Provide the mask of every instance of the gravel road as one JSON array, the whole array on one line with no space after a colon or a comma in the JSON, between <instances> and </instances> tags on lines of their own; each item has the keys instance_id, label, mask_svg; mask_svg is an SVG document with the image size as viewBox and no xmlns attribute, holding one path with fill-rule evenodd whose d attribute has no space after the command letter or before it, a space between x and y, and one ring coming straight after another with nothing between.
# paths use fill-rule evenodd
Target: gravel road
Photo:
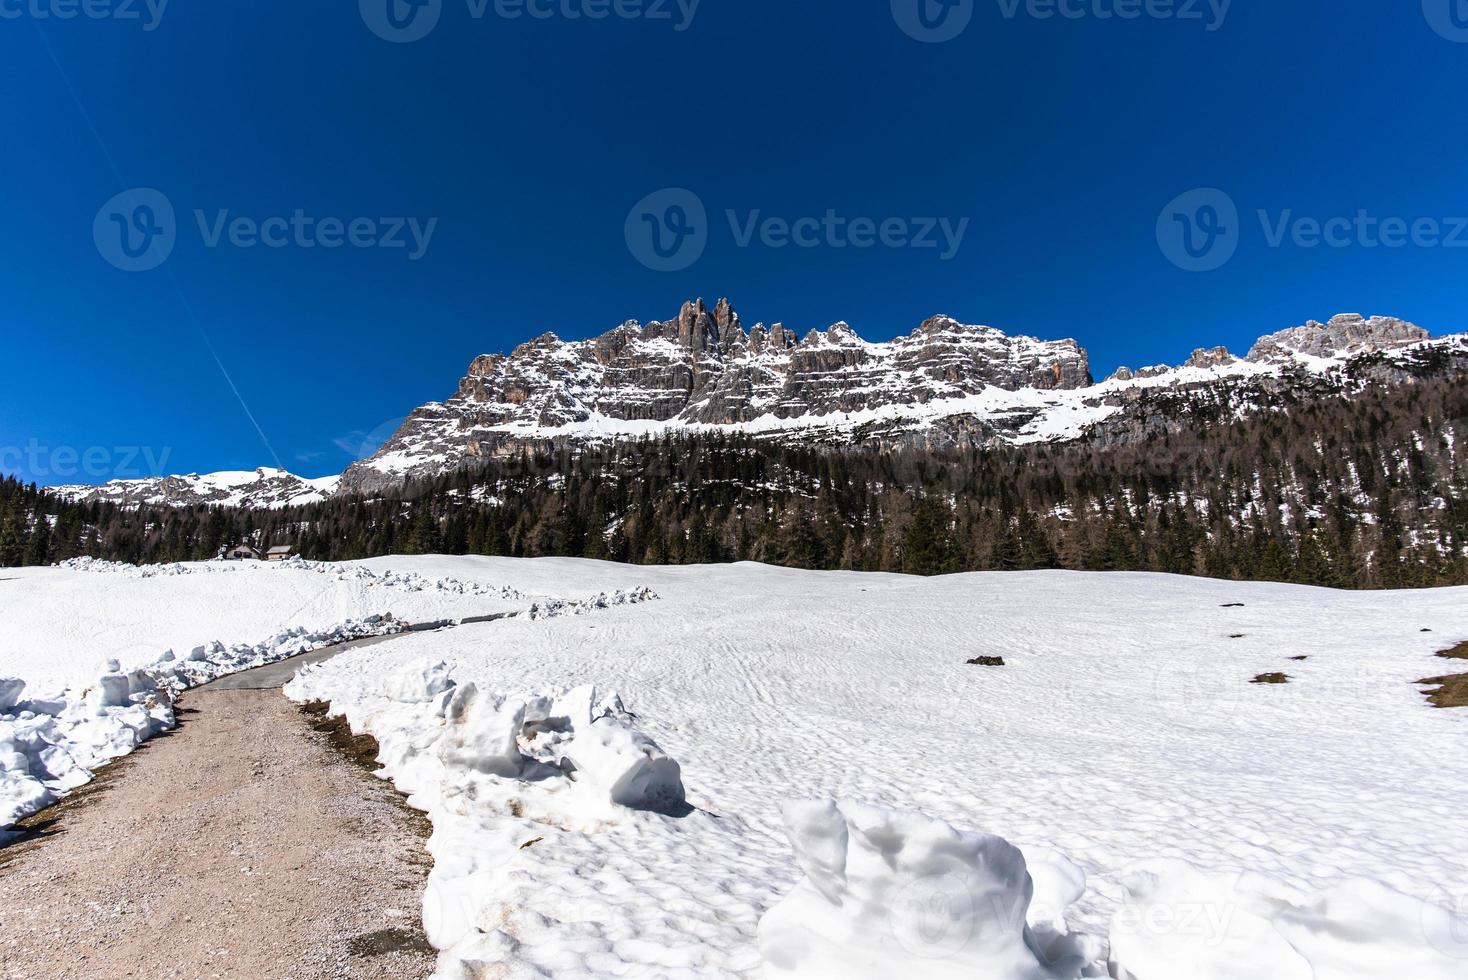
<instances>
[{"instance_id":1,"label":"gravel road","mask_svg":"<svg viewBox=\"0 0 1468 980\"><path fill-rule=\"evenodd\" d=\"M102 771L100 778L53 809L26 820L28 838L0 850L0 978L11 980L154 978L289 980L425 977L433 970L433 953L423 940L418 911L430 860L422 846L430 827L361 764L372 746L292 704L276 690L190 692L181 704L181 728Z\"/></svg>"}]
</instances>

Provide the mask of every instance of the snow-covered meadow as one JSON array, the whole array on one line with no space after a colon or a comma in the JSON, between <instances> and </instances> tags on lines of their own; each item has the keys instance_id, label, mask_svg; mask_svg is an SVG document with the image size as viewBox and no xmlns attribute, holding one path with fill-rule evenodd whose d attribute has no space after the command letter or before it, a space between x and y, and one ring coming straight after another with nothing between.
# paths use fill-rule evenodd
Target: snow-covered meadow
<instances>
[{"instance_id":1,"label":"snow-covered meadow","mask_svg":"<svg viewBox=\"0 0 1468 980\"><path fill-rule=\"evenodd\" d=\"M470 626L347 654L299 677L288 694L325 700L382 741L387 772L435 819L435 872L424 909L446 976L471 976L473 963L508 963L512 975L889 975L880 964L902 962L926 976L1043 977L1114 973L1143 980L1404 977L1384 964L1405 964L1415 980L1468 975L1468 924L1446 917L1468 894L1468 787L1453 761L1468 756L1468 714L1429 708L1414 680L1444 672L1432 654L1468 636L1468 590L1375 594L1126 574L1031 573L922 579L761 567L631 568L575 560L395 559L426 574L512 582L528 592L653 587L661 601L584 616ZM689 814L575 804L563 782L492 776L442 746L462 734L448 709L453 684L473 684L500 712L585 683L619 695L631 725L679 763ZM996 884L1006 840L1025 855L1036 891L1027 911L1023 883ZM976 656L1003 656L1005 667L968 666ZM1275 671L1291 676L1283 686L1250 683ZM1004 838L975 843L950 828ZM521 747L536 752L541 739L522 731ZM795 902L759 923L793 889Z\"/></svg>"},{"instance_id":2,"label":"snow-covered meadow","mask_svg":"<svg viewBox=\"0 0 1468 980\"><path fill-rule=\"evenodd\" d=\"M380 741L385 774L434 820L434 865L423 913L444 977L507 976L978 976L988 980L1114 975L1142 980L1444 980L1468 975L1468 786L1457 769L1468 748L1468 712L1430 708L1415 680L1453 671L1432 654L1468 637L1468 589L1365 594L1137 574L1009 573L936 578L805 572L750 565L654 569L582 561L420 557L312 567L166 573L73 568L27 572L0 584L0 622L23 625L0 641L0 675L77 685L96 682L98 659L120 655L87 642L92 635L185 651L209 640L256 643L287 625L316 628L375 613L415 622L518 610L537 614L395 638L304 670L285 692L297 700L323 700ZM1288 684L1250 683L1275 671L1290 675ZM979 656L1004 657L1004 667L969 666ZM317 619L291 618L303 599Z\"/></svg>"},{"instance_id":3,"label":"snow-covered meadow","mask_svg":"<svg viewBox=\"0 0 1468 980\"><path fill-rule=\"evenodd\" d=\"M513 589L480 581L467 582L378 568L295 561L278 564L215 562L136 567L81 558L62 567L7 569L0 576L0 829L91 779L95 769L174 725L173 698L180 691L228 674L355 638L399 631L406 625L525 609L533 600Z\"/></svg>"}]
</instances>

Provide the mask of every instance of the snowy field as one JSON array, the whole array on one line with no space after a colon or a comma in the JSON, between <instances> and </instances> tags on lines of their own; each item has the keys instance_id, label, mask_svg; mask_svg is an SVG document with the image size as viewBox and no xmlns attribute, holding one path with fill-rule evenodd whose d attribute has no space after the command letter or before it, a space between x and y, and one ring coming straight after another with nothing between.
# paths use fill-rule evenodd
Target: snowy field
<instances>
[{"instance_id":1,"label":"snowy field","mask_svg":"<svg viewBox=\"0 0 1468 980\"><path fill-rule=\"evenodd\" d=\"M423 914L444 976L950 976L1026 980L1110 975L1138 980L1458 980L1468 972L1468 900L1467 712L1430 708L1415 680L1454 671L1433 653L1468 638L1468 589L1365 594L1138 574L1010 573L936 578L795 571L752 565L651 569L563 559L397 558L329 566L178 566L163 573L102 567L7 572L0 584L0 671L37 687L76 686L75 715L163 712L135 680L98 699L99 662L139 649L109 677L214 640L257 645L290 626L323 631L375 614L414 622L520 609L517 618L398 638L306 669L286 690L296 700L324 700L382 743L385 772L434 821L434 866ZM25 725L0 695L0 777ZM206 650L201 671L237 670L247 659ZM1282 686L1249 683L1273 671L1291 676ZM1004 657L1004 667L969 666L979 656Z\"/></svg>"},{"instance_id":2,"label":"snowy field","mask_svg":"<svg viewBox=\"0 0 1468 980\"><path fill-rule=\"evenodd\" d=\"M512 620L403 639L343 656L296 680L291 696L325 698L383 743L390 774L435 819L435 873L424 911L447 977L474 962L511 964L515 975L864 975L880 975L883 950L925 973L1007 978L1104 974L1109 948L1139 980L1468 976L1468 930L1437 915L1468 891L1468 787L1455 760L1468 757L1468 714L1429 708L1414 680L1445 672L1433 653L1468 637L1468 590L1375 594L1126 574L974 574L935 579L783 570L754 565L639 569L574 560L393 559L394 567L547 593L651 586L660 600L590 616ZM553 697L584 683L620 695L625 721L678 763L690 813L680 816L608 805L594 781L507 776L506 757L541 766L575 754L525 721L565 713ZM836 800L923 815L1011 841L1027 858L1037 886L1027 945L1047 947L1056 964L999 966L976 906L1023 889L985 887L994 847L981 843L954 865L963 846L916 818L821 810L790 814L804 853L798 866L782 812L784 801ZM766 923L763 967L759 921L811 869L832 880L823 911L809 886ZM488 763L444 746L472 731L497 733L499 755ZM791 920L796 936L826 935L846 958L813 942L790 954ZM843 839L847 872L819 871ZM1272 671L1292 677L1284 686L1249 683ZM977 656L1003 656L1005 667L967 666ZM456 706L453 682L479 691ZM851 909L887 909L876 924Z\"/></svg>"},{"instance_id":3,"label":"snowy field","mask_svg":"<svg viewBox=\"0 0 1468 980\"><path fill-rule=\"evenodd\" d=\"M482 581L465 582L378 567L371 569L294 560L278 564L215 562L136 567L81 558L62 567L6 569L0 577L0 839L5 827L90 780L97 768L174 725L173 699L181 691L214 678L354 638L400 631L404 625L522 610L535 602L515 589Z\"/></svg>"},{"instance_id":4,"label":"snowy field","mask_svg":"<svg viewBox=\"0 0 1468 980\"><path fill-rule=\"evenodd\" d=\"M69 567L0 569L0 673L24 678L32 690L57 691L94 680L99 664L115 658L126 671L154 662L169 648L182 655L197 645L212 642L254 644L284 629L324 630L351 619L390 614L410 623L492 614L528 605L514 590L482 578L465 584L416 574L398 562L374 562L371 569L321 563L204 562L142 567L81 560Z\"/></svg>"}]
</instances>

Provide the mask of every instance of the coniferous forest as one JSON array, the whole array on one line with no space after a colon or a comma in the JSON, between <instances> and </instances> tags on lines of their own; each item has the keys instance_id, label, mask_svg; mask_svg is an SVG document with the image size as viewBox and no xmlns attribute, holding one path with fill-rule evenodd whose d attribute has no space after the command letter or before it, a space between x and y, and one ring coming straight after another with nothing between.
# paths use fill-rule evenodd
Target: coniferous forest
<instances>
[{"instance_id":1,"label":"coniferous forest","mask_svg":"<svg viewBox=\"0 0 1468 980\"><path fill-rule=\"evenodd\" d=\"M1404 588L1468 583L1468 385L1441 379L1352 397L1313 400L1247 419L1164 432L1121 445L1066 444L960 451L898 446L814 447L712 436L588 446L530 445L474 469L406 486L378 498L339 497L314 505L276 510L141 507L69 502L10 478L0 483L0 565L42 565L82 556L144 563L212 559L234 543L290 544L305 558L331 560L425 553L584 557L634 563L678 564L751 560L805 568L898 571L921 574L1023 569L1137 570L1354 588Z\"/></svg>"}]
</instances>

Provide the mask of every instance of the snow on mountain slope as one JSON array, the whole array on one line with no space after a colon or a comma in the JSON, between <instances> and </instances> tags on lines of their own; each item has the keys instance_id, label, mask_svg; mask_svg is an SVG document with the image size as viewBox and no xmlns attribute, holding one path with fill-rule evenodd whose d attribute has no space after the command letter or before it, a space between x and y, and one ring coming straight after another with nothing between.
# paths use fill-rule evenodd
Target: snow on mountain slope
<instances>
[{"instance_id":1,"label":"snow on mountain slope","mask_svg":"<svg viewBox=\"0 0 1468 980\"><path fill-rule=\"evenodd\" d=\"M535 440L600 441L677 433L734 432L787 440L856 443L877 439L984 445L1079 439L1106 422L1123 418L1138 401L1157 391L1206 391L1242 415L1281 391L1339 391L1353 383L1399 383L1408 376L1391 364L1424 359L1436 350L1453 361L1452 370L1468 370L1468 335L1433 340L1425 330L1395 318L1343 315L1266 336L1241 360L1222 348L1197 351L1182 367L1122 368L1101 384L1092 384L1086 353L1072 340L1044 341L938 316L890 343L867 343L844 322L798 340L782 326L745 330L726 299L710 310L700 301L686 303L675 320L640 325L633 321L589 341L567 342L547 333L506 355L477 357L453 398L416 409L377 454L348 468L341 484L346 491L370 492L409 478L450 471Z\"/></svg>"},{"instance_id":2,"label":"snow on mountain slope","mask_svg":"<svg viewBox=\"0 0 1468 980\"><path fill-rule=\"evenodd\" d=\"M305 479L279 469L263 467L249 472L224 471L215 473L119 480L96 486L72 485L53 488L52 492L67 499L81 502L96 501L133 505L193 506L200 504L239 507L276 508L319 502L335 493L340 481L340 476Z\"/></svg>"},{"instance_id":3,"label":"snow on mountain slope","mask_svg":"<svg viewBox=\"0 0 1468 980\"><path fill-rule=\"evenodd\" d=\"M1266 907L1289 912L1275 928L1334 980L1360 980L1394 942L1444 977L1468 958L1468 940L1431 909L1468 910L1468 818L1461 779L1448 761L1468 752L1468 715L1429 707L1415 681L1442 671L1432 653L1468 636L1468 589L1372 594L1138 574L1010 573L932 578L788 570L752 565L676 568L615 566L579 560L393 559L403 570L574 592L650 586L661 600L576 618L518 619L397 640L388 648L354 651L298 677L295 696L323 697L382 742L388 771L434 819L435 886L424 899L429 920L456 922L456 950L441 957L441 977L468 977L466 962L515 975L760 976L757 924L802 878L780 812L783 800L833 799L922 814L1017 845L1050 896L1065 893L1072 866L1085 874L1084 892L1070 909L1039 909L1070 932L1095 939L1088 975L1104 975L1108 938L1119 934L1141 980L1258 977L1210 946L1210 935L1238 942ZM680 816L624 808L601 818L568 819L540 784L450 781L437 750L445 692L469 682L494 692L526 694L587 684L618 693L638 728L678 763L691 812ZM901 902L936 903L937 917L893 925L915 974L955 949L943 878L900 891ZM1140 884L1158 859L1184 861L1203 878ZM1233 890L1204 883L1241 872L1253 877ZM968 666L978 655L1003 656L1006 667ZM1290 675L1283 686L1250 683L1273 671ZM1254 919L1215 895L1238 895ZM868 881L861 894L886 894L888 886Z\"/></svg>"},{"instance_id":4,"label":"snow on mountain slope","mask_svg":"<svg viewBox=\"0 0 1468 980\"><path fill-rule=\"evenodd\" d=\"M1199 350L1181 367L1121 368L1099 384L1092 382L1087 354L1074 340L1044 341L935 315L909 334L881 344L865 341L845 322L800 338L782 326L745 328L726 299L709 309L701 300L687 303L673 321L628 324L586 341L566 341L547 333L506 354L476 357L452 398L414 410L384 445L340 476L307 481L278 469L113 481L101 486L64 486L53 491L69 499L176 506L211 505L275 508L321 501L336 493L374 493L411 479L454 471L534 442L592 443L676 434L737 433L760 438L838 446L873 442L984 446L1094 439L1103 444L1132 440L1162 427L1187 428L1189 402L1208 403L1235 418L1301 398L1347 393L1365 386L1405 384L1420 376L1468 373L1468 333L1432 339L1427 331L1399 319L1348 314L1270 334L1239 359L1222 348Z\"/></svg>"}]
</instances>

